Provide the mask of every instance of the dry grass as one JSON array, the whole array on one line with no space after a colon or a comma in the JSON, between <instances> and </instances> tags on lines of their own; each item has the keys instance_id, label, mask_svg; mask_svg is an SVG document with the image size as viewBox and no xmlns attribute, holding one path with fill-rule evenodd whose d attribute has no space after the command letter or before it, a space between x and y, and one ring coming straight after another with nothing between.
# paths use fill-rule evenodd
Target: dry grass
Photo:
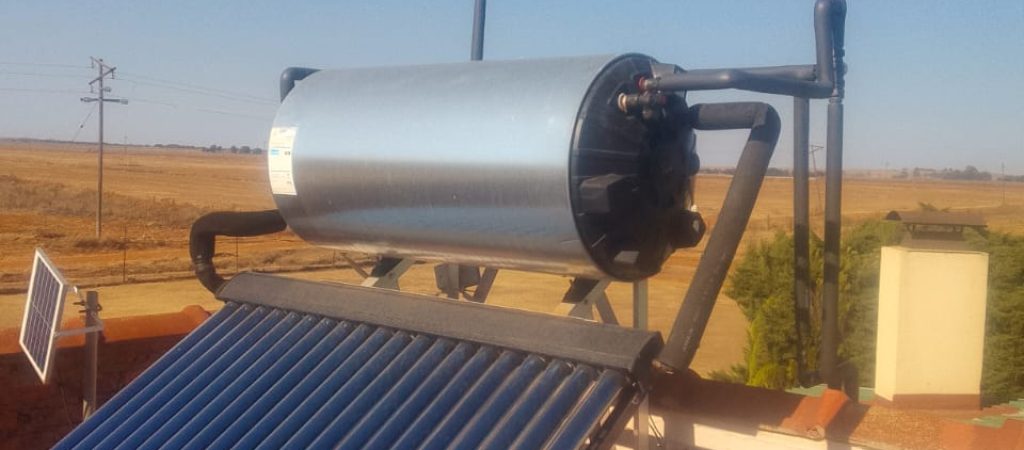
<instances>
[{"instance_id":1,"label":"dry grass","mask_svg":"<svg viewBox=\"0 0 1024 450\"><path fill-rule=\"evenodd\" d=\"M265 173L265 160L260 156L201 153L197 151L111 146L105 157L105 232L102 239L94 239L95 155L90 145L0 142L0 292L19 292L25 289L33 248L43 246L72 282L84 286L159 281L165 282L105 287L100 290L108 316L175 311L188 302L217 306L195 280L169 281L192 277L187 245L188 228L195 217L210 210L249 210L273 208ZM1000 183L848 178L844 180L843 215L847 224L881 215L892 209L915 209L920 201L957 210L969 209L983 213L993 229L1024 233L1024 183L1009 183L1004 202ZM346 265L333 251L309 246L288 232L255 238L218 240L216 265L227 277L238 271L311 271L295 275L315 279L352 282L359 280L352 270L322 270ZM714 313L693 368L701 372L726 368L741 358L747 323L733 301L722 296ZM567 277L509 271L501 271L488 302L543 311L553 311L569 282ZM678 308L702 249L678 251L660 274L650 281L650 315L652 328L666 332ZM765 181L744 240L748 242L792 226L790 179L770 178ZM731 178L711 175L698 179L697 201L709 223L713 225ZM402 279L402 289L427 294L436 294L431 267L421 264ZM608 292L619 319L628 324L632 313L629 284L613 283ZM0 318L19 317L23 294L0 296ZM814 180L811 189L812 226L820 234L823 222L817 193L824 190L820 180Z\"/></svg>"},{"instance_id":2,"label":"dry grass","mask_svg":"<svg viewBox=\"0 0 1024 450\"><path fill-rule=\"evenodd\" d=\"M7 211L34 212L52 216L81 217L95 217L96 191L91 189L76 189L60 183L22 179L11 175L0 175L0 209ZM180 202L174 199L158 198L142 199L107 191L104 195L104 219L125 221L173 227L186 227L206 211L192 204Z\"/></svg>"}]
</instances>

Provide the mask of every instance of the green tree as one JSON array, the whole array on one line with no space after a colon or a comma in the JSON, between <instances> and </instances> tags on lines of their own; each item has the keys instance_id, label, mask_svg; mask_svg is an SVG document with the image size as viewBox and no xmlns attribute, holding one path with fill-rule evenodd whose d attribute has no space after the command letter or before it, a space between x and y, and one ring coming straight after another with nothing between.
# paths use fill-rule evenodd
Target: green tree
<instances>
[{"instance_id":1,"label":"green tree","mask_svg":"<svg viewBox=\"0 0 1024 450\"><path fill-rule=\"evenodd\" d=\"M733 269L726 293L737 302L750 323L744 362L729 369L712 373L711 378L770 388L787 388L797 384L798 376L796 363L799 344L796 336L793 303L793 241L791 236L779 231L773 238L752 243ZM975 249L989 253L989 288L982 386L983 400L988 405L1024 397L1024 237L995 232L981 234L967 230L968 243ZM863 385L873 385L877 313L878 283L881 247L898 243L902 233L900 225L895 222L873 220L844 230L841 253L839 321L842 340L839 350L840 357L855 362ZM816 366L820 328L820 296L822 257L822 242L815 236L811 237L812 334L804 342L808 369Z\"/></svg>"},{"instance_id":2,"label":"green tree","mask_svg":"<svg viewBox=\"0 0 1024 450\"><path fill-rule=\"evenodd\" d=\"M987 405L1024 398L1024 237L996 232L981 234L972 231L967 234L973 248L989 253L989 284L982 384L983 400Z\"/></svg>"},{"instance_id":3,"label":"green tree","mask_svg":"<svg viewBox=\"0 0 1024 450\"><path fill-rule=\"evenodd\" d=\"M748 334L744 368L713 375L723 379L736 379L738 374L745 375L744 383L769 388L782 388L794 386L798 381L797 353L799 348L793 306L793 241L791 236L779 231L773 238L752 244L732 272L726 293L736 301L751 324ZM874 371L874 351L880 247L898 242L901 232L898 223L877 220L863 223L847 230L842 241L841 258L839 319L841 336L845 337L839 349L840 357L855 362L862 382L872 383ZM811 235L811 336L805 336L803 344L807 368L815 368L818 354L817 337L820 331L820 289L822 278L822 242L817 236Z\"/></svg>"}]
</instances>

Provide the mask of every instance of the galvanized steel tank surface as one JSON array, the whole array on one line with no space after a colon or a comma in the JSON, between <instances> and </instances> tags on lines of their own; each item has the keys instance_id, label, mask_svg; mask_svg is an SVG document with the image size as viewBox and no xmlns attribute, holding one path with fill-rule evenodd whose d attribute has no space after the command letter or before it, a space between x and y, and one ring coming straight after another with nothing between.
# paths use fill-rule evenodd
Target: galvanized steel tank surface
<instances>
[{"instance_id":1,"label":"galvanized steel tank surface","mask_svg":"<svg viewBox=\"0 0 1024 450\"><path fill-rule=\"evenodd\" d=\"M595 78L618 57L603 56L519 61L486 61L421 66L319 71L298 83L282 104L274 122L275 129L294 128L291 166L295 196L276 192L273 197L292 230L309 242L342 250L605 278L609 276L596 266L581 243L574 219L569 190L570 148L582 102Z\"/></svg>"}]
</instances>

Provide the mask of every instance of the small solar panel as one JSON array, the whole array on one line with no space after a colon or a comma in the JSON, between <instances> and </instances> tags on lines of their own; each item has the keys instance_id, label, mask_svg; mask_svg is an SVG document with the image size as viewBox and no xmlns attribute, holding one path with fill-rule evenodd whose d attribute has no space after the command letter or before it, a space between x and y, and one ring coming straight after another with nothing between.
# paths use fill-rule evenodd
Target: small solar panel
<instances>
[{"instance_id":1,"label":"small solar panel","mask_svg":"<svg viewBox=\"0 0 1024 450\"><path fill-rule=\"evenodd\" d=\"M40 379L46 384L51 368L57 335L60 331L61 318L64 301L67 291L67 282L59 271L46 256L42 250L36 249L19 341Z\"/></svg>"}]
</instances>

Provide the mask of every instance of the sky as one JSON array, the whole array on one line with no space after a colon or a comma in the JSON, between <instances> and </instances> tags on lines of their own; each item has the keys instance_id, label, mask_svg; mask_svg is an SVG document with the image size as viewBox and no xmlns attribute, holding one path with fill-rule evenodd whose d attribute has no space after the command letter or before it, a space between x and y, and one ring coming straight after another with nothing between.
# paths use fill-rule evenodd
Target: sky
<instances>
[{"instance_id":1,"label":"sky","mask_svg":"<svg viewBox=\"0 0 1024 450\"><path fill-rule=\"evenodd\" d=\"M106 118L107 142L149 144L163 143L265 146L277 104L279 73L287 67L343 68L457 62L469 58L473 0L287 1L246 0L112 1L3 0L0 34L0 136L95 141L97 120L93 104L80 102L96 72L88 66L93 55L118 68L110 95L129 99L128 105L108 104ZM845 166L849 168L961 167L970 164L995 173L1024 174L1024 1L849 0L846 34L848 73L847 77ZM488 4L484 59L511 59L639 52L688 69L813 63L812 0L638 0L551 1L529 0L491 0ZM768 101L780 111L784 126L772 166L792 166L791 98L735 91L690 93L690 102ZM746 135L741 132L704 132L698 136L698 150L705 165L730 166L737 159ZM812 102L812 145L824 145L825 101ZM825 165L821 153L815 164Z\"/></svg>"}]
</instances>

